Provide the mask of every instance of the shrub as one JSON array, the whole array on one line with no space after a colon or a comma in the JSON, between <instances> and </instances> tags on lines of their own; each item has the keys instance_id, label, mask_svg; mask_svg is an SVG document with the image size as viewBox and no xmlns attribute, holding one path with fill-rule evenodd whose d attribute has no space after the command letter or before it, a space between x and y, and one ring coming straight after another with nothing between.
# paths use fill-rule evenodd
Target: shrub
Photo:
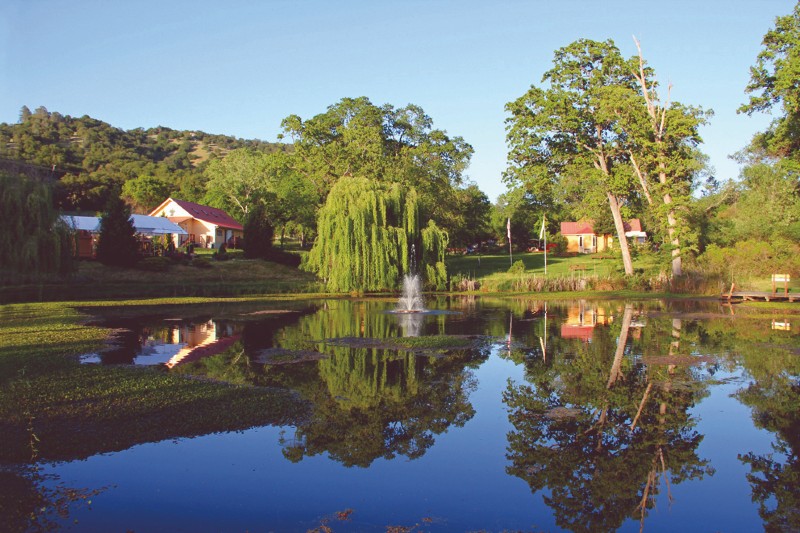
<instances>
[{"instance_id":1,"label":"shrub","mask_svg":"<svg viewBox=\"0 0 800 533\"><path fill-rule=\"evenodd\" d=\"M219 249L212 254L212 259L218 261L223 261L231 259L231 256L227 252L227 248L225 244L222 244Z\"/></svg>"},{"instance_id":2,"label":"shrub","mask_svg":"<svg viewBox=\"0 0 800 533\"><path fill-rule=\"evenodd\" d=\"M770 242L752 239L738 242L732 247L720 247L716 245L709 245L701 256L697 258L697 266L708 275L718 276L725 280L739 281L751 278L765 278L774 273L788 273L794 275L800 274L800 248L794 241L778 238Z\"/></svg>"},{"instance_id":3,"label":"shrub","mask_svg":"<svg viewBox=\"0 0 800 533\"><path fill-rule=\"evenodd\" d=\"M508 273L515 274L521 274L525 272L526 268L524 262L521 260L517 260L512 264L508 270Z\"/></svg>"},{"instance_id":4,"label":"shrub","mask_svg":"<svg viewBox=\"0 0 800 533\"><path fill-rule=\"evenodd\" d=\"M567 253L567 246L568 240L560 233L553 235L548 235L548 245L555 244L555 246L552 250L552 253L557 256L565 256Z\"/></svg>"},{"instance_id":5,"label":"shrub","mask_svg":"<svg viewBox=\"0 0 800 533\"><path fill-rule=\"evenodd\" d=\"M299 266L301 262L301 257L297 254L289 252L276 248L271 248L263 259L295 268Z\"/></svg>"}]
</instances>

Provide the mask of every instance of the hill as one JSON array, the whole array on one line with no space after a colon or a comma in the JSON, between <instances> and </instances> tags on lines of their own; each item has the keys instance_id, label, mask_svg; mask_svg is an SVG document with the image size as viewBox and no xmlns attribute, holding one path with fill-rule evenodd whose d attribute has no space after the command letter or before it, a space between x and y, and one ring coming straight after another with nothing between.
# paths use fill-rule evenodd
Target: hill
<instances>
[{"instance_id":1,"label":"hill","mask_svg":"<svg viewBox=\"0 0 800 533\"><path fill-rule=\"evenodd\" d=\"M23 106L17 124L0 123L0 170L15 174L22 173L38 179L52 179L58 181L55 193L57 206L67 211L93 212L102 210L111 191L124 186L126 182L139 178L157 195L176 195L189 201L200 201L205 191L203 169L209 160L225 156L231 150L244 147L266 152L291 149L289 145L211 134L200 131L182 131L160 126L148 129L124 130L89 116L73 117L39 107L33 112ZM136 198L137 187L129 187L134 210L147 211L146 202Z\"/></svg>"}]
</instances>

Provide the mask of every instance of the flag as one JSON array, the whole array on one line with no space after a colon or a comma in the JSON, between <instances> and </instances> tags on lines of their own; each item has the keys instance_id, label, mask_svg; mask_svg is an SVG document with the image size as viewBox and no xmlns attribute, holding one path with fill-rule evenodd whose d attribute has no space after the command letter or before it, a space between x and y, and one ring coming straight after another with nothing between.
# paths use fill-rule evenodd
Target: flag
<instances>
[{"instance_id":1,"label":"flag","mask_svg":"<svg viewBox=\"0 0 800 533\"><path fill-rule=\"evenodd\" d=\"M539 240L540 240L544 239L545 233L545 218L543 215L543 219L539 235Z\"/></svg>"},{"instance_id":2,"label":"flag","mask_svg":"<svg viewBox=\"0 0 800 533\"><path fill-rule=\"evenodd\" d=\"M507 235L510 242L511 236L511 229L510 218L508 218L507 223Z\"/></svg>"}]
</instances>

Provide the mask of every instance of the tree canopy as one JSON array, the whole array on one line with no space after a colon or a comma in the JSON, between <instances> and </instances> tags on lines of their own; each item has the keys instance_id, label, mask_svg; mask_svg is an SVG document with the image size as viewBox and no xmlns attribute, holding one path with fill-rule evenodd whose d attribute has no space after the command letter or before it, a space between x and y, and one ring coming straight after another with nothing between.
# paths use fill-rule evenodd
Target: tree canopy
<instances>
[{"instance_id":1,"label":"tree canopy","mask_svg":"<svg viewBox=\"0 0 800 533\"><path fill-rule=\"evenodd\" d=\"M800 150L800 70L800 2L790 14L776 18L774 27L767 32L763 39L763 50L757 55L756 63L750 70L750 80L745 89L746 93L750 94L748 102L739 107L739 111L750 115L755 112L768 112L779 106L781 114L773 121L769 130L757 136L754 142L765 148L771 153L780 157L788 157L797 163Z\"/></svg>"},{"instance_id":2,"label":"tree canopy","mask_svg":"<svg viewBox=\"0 0 800 533\"><path fill-rule=\"evenodd\" d=\"M308 255L306 267L321 276L330 291L371 291L395 289L403 275L412 272L413 264L424 262L433 266L433 272L428 271L428 282L435 286L447 280L444 265L444 250L447 244L447 236L431 221L425 231L420 231L418 198L415 189L407 189L397 183L386 184L360 177L343 177L333 186L325 204L319 214L317 240ZM437 275L445 277L443 281Z\"/></svg>"},{"instance_id":3,"label":"tree canopy","mask_svg":"<svg viewBox=\"0 0 800 533\"><path fill-rule=\"evenodd\" d=\"M223 157L232 150L246 147L265 152L280 150L282 145L194 131L179 131L164 127L124 130L89 116L73 117L39 107L33 112L23 106L18 124L0 124L0 159L24 163L26 173L37 172L57 181L54 197L58 207L68 210L98 212L103 210L112 191L122 188L128 181L136 180L140 182L123 189L126 198L139 212L145 212L162 201L166 196L153 205L149 195L153 184L167 189L167 196L180 192L180 197L193 201L201 201L204 187L197 187L197 180L203 181L202 172L207 161Z\"/></svg>"},{"instance_id":4,"label":"tree canopy","mask_svg":"<svg viewBox=\"0 0 800 533\"><path fill-rule=\"evenodd\" d=\"M553 66L543 77L546 88L532 86L523 96L505 106L511 117L507 121L510 166L505 178L511 183L520 182L536 193L553 196L563 190L578 189L598 209L601 201L607 202L612 214L626 274L633 274L633 269L625 235L622 211L627 200L636 194L627 157L629 141L619 122L616 111L636 88L631 62L623 59L612 40L601 42L581 39L555 52Z\"/></svg>"},{"instance_id":5,"label":"tree canopy","mask_svg":"<svg viewBox=\"0 0 800 533\"><path fill-rule=\"evenodd\" d=\"M344 176L362 176L381 183L400 183L417 191L420 209L425 218L430 217L446 230L454 229L455 221L454 214L459 211L456 189L463 184L463 174L469 163L474 149L459 136L451 137L444 131L433 128L433 121L420 107L410 104L399 109L391 105L376 106L366 97L346 98L328 107L327 111L305 120L296 115L288 116L282 123L284 134L294 141L293 169L312 181L320 198L325 198L336 182Z\"/></svg>"}]
</instances>

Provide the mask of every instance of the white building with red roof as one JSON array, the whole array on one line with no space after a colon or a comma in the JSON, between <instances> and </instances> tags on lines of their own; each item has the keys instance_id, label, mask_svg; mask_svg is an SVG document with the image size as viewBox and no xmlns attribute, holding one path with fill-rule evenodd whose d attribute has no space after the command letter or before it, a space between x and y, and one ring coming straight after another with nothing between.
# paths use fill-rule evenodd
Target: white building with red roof
<instances>
[{"instance_id":1,"label":"white building with red roof","mask_svg":"<svg viewBox=\"0 0 800 533\"><path fill-rule=\"evenodd\" d=\"M163 216L177 224L186 231L186 235L175 236L179 239L175 244L180 246L189 242L193 242L198 246L217 249L224 243L231 248L239 247L243 236L243 226L223 210L191 202L169 198L148 214L152 216Z\"/></svg>"},{"instance_id":2,"label":"white building with red roof","mask_svg":"<svg viewBox=\"0 0 800 533\"><path fill-rule=\"evenodd\" d=\"M581 221L579 222L561 222L561 233L567 240L567 251L581 253L597 253L613 247L613 243L614 237L610 234L604 234L600 235L595 232L592 221ZM642 229L641 223L639 219L632 219L624 224L625 235L634 242L640 244L645 242L646 234Z\"/></svg>"}]
</instances>

